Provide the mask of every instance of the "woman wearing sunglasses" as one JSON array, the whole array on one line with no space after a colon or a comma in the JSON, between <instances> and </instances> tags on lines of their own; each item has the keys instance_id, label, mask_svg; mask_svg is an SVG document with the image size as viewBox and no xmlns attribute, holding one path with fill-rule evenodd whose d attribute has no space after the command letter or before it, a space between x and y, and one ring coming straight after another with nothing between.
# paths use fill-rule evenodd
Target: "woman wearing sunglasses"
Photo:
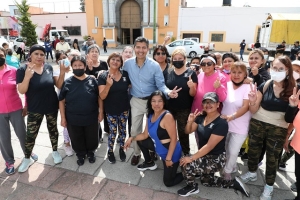
<instances>
[{"instance_id":1,"label":"woman wearing sunglasses","mask_svg":"<svg viewBox=\"0 0 300 200\"><path fill-rule=\"evenodd\" d=\"M166 47L161 45L158 45L155 49L153 53L153 59L157 62L158 62L160 66L162 71L163 71L163 74L166 81L167 73L168 75L168 70L169 66L167 56L168 56L168 52Z\"/></svg>"},{"instance_id":2,"label":"woman wearing sunglasses","mask_svg":"<svg viewBox=\"0 0 300 200\"><path fill-rule=\"evenodd\" d=\"M225 76L217 70L215 70L215 68L217 61L216 56L213 54L203 54L201 57L200 66L203 72L198 75L198 82L197 91L193 102L191 111L193 112L197 109L202 112L202 108L201 104L203 96L208 92L216 92L219 97L220 102L222 102L226 99L227 93L227 81Z\"/></svg>"}]
</instances>

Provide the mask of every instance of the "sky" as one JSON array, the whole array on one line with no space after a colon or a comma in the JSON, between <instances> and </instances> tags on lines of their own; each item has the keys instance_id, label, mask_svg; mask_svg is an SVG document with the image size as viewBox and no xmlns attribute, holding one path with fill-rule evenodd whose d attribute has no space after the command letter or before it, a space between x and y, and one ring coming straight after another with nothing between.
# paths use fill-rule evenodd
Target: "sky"
<instances>
[{"instance_id":1,"label":"sky","mask_svg":"<svg viewBox=\"0 0 300 200\"><path fill-rule=\"evenodd\" d=\"M28 3L33 6L40 7L44 8L45 11L54 12L79 12L79 0L28 0ZM232 0L231 2L233 7L241 7L245 5L249 5L252 7L300 7L300 0L244 0ZM188 7L218 7L222 6L223 0L187 0ZM0 9L2 11L4 10L9 11L8 5L14 5L14 0L1 0ZM21 0L17 0L17 2L21 2ZM158 0L161 1L163 0Z\"/></svg>"}]
</instances>

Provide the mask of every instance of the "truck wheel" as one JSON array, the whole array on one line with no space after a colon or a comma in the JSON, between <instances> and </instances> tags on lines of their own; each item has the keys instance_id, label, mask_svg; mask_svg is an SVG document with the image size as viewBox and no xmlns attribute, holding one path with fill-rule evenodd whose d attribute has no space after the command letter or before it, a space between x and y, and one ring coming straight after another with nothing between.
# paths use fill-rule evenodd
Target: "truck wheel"
<instances>
[{"instance_id":1,"label":"truck wheel","mask_svg":"<svg viewBox=\"0 0 300 200\"><path fill-rule=\"evenodd\" d=\"M192 58L196 57L197 55L198 54L194 51L193 51L189 53L189 56Z\"/></svg>"}]
</instances>

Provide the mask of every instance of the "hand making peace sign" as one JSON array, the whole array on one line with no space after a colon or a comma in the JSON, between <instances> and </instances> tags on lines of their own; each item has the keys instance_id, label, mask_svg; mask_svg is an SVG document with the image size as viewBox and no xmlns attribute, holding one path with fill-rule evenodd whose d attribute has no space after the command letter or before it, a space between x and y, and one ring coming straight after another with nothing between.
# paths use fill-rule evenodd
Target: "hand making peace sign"
<instances>
[{"instance_id":1,"label":"hand making peace sign","mask_svg":"<svg viewBox=\"0 0 300 200\"><path fill-rule=\"evenodd\" d=\"M297 93L296 92L296 87L294 87L293 92L293 93L289 98L289 102L290 106L294 107L298 106L299 103L299 99L300 91L299 89Z\"/></svg>"}]
</instances>

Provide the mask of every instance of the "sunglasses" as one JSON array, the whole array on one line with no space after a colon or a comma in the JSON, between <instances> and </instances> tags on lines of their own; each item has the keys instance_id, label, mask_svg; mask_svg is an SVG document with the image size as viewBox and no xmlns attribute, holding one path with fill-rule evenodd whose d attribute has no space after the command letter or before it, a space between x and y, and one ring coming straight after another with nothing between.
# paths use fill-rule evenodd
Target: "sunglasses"
<instances>
[{"instance_id":1,"label":"sunglasses","mask_svg":"<svg viewBox=\"0 0 300 200\"><path fill-rule=\"evenodd\" d=\"M162 52L157 52L156 55L158 56L162 55L163 56L167 54Z\"/></svg>"},{"instance_id":2,"label":"sunglasses","mask_svg":"<svg viewBox=\"0 0 300 200\"><path fill-rule=\"evenodd\" d=\"M212 66L213 64L213 62L203 62L199 64L204 67L207 66Z\"/></svg>"}]
</instances>

